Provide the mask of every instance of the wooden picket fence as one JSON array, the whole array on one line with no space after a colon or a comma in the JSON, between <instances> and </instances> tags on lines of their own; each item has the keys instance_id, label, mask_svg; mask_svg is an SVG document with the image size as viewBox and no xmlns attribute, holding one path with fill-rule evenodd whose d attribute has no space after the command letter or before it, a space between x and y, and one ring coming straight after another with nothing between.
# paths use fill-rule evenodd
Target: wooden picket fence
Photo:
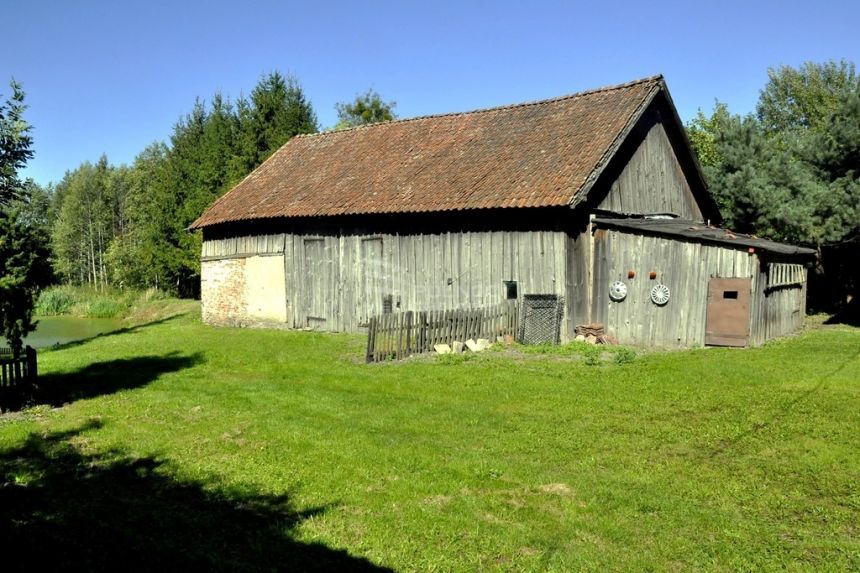
<instances>
[{"instance_id":1,"label":"wooden picket fence","mask_svg":"<svg viewBox=\"0 0 860 573\"><path fill-rule=\"evenodd\" d=\"M20 355L16 357L10 348L0 348L0 411L8 400L19 397L25 388L31 385L35 382L37 374L37 358L36 350L27 346Z\"/></svg>"},{"instance_id":2,"label":"wooden picket fence","mask_svg":"<svg viewBox=\"0 0 860 573\"><path fill-rule=\"evenodd\" d=\"M383 314L370 319L366 357L367 362L377 362L392 359L401 359L417 353L430 352L437 343L451 345L454 341L464 342L469 339L487 338L494 343L499 336L515 336L518 328L519 310L516 300L511 300L488 308L429 311L412 311Z\"/></svg>"}]
</instances>

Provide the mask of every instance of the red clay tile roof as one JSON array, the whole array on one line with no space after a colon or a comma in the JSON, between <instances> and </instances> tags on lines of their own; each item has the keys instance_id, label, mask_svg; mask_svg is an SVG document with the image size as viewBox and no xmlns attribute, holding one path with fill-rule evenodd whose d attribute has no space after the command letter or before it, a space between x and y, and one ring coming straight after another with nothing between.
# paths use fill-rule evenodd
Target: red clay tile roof
<instances>
[{"instance_id":1,"label":"red clay tile roof","mask_svg":"<svg viewBox=\"0 0 860 573\"><path fill-rule=\"evenodd\" d=\"M221 223L264 218L298 217L501 208L568 206L577 194L603 166L617 141L626 133L643 108L664 85L662 77L656 76L617 86L608 87L554 99L483 110L394 121L339 131L294 137L240 183L213 204L190 228L199 228Z\"/></svg>"}]
</instances>

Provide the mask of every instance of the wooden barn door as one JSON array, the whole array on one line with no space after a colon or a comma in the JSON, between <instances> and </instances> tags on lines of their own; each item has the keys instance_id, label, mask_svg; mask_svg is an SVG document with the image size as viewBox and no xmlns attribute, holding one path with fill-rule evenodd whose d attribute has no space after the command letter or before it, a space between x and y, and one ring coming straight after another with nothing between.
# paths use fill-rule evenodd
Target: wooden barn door
<instances>
[{"instance_id":1,"label":"wooden barn door","mask_svg":"<svg viewBox=\"0 0 860 573\"><path fill-rule=\"evenodd\" d=\"M302 298L307 327L325 328L329 313L328 309L334 293L330 293L330 287L331 262L326 251L324 238L305 238L303 242L304 258L302 287L304 292Z\"/></svg>"},{"instance_id":2,"label":"wooden barn door","mask_svg":"<svg viewBox=\"0 0 860 573\"><path fill-rule=\"evenodd\" d=\"M750 278L713 278L709 280L706 320L705 344L717 346L734 346L743 347L748 345L749 337L751 282Z\"/></svg>"},{"instance_id":3,"label":"wooden barn door","mask_svg":"<svg viewBox=\"0 0 860 573\"><path fill-rule=\"evenodd\" d=\"M359 298L357 306L358 316L358 326L368 325L371 317L382 313L384 265L383 252L383 242L381 237L365 238L360 241L360 271Z\"/></svg>"}]
</instances>

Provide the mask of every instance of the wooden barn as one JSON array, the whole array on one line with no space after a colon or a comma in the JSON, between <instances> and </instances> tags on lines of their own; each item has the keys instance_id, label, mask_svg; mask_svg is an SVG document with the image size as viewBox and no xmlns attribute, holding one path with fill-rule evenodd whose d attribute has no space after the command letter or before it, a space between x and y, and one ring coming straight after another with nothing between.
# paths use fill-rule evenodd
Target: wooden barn
<instances>
[{"instance_id":1,"label":"wooden barn","mask_svg":"<svg viewBox=\"0 0 860 573\"><path fill-rule=\"evenodd\" d=\"M293 138L227 194L215 202L191 227L203 230L202 287L203 320L212 324L273 326L359 332L374 315L391 312L485 307L529 295L555 295L561 306L560 339L572 339L577 325L599 322L622 343L665 346L756 345L799 328L805 311L806 264L812 251L720 230L718 209L709 194L662 76L553 99L462 113L415 118Z\"/></svg>"}]
</instances>

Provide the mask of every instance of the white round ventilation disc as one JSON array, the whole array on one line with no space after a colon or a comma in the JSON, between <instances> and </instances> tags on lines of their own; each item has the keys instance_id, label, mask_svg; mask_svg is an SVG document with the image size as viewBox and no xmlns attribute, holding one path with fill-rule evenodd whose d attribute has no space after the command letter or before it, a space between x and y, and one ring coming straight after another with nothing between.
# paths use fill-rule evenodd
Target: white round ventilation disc
<instances>
[{"instance_id":1,"label":"white round ventilation disc","mask_svg":"<svg viewBox=\"0 0 860 573\"><path fill-rule=\"evenodd\" d=\"M659 306L663 306L669 301L670 297L670 290L666 285L662 284L657 284L650 290L650 297L653 303Z\"/></svg>"},{"instance_id":2,"label":"white round ventilation disc","mask_svg":"<svg viewBox=\"0 0 860 573\"><path fill-rule=\"evenodd\" d=\"M611 300L616 301L621 301L625 299L627 295L628 290L626 284L620 281L616 281L611 284L609 288L609 295Z\"/></svg>"}]
</instances>

